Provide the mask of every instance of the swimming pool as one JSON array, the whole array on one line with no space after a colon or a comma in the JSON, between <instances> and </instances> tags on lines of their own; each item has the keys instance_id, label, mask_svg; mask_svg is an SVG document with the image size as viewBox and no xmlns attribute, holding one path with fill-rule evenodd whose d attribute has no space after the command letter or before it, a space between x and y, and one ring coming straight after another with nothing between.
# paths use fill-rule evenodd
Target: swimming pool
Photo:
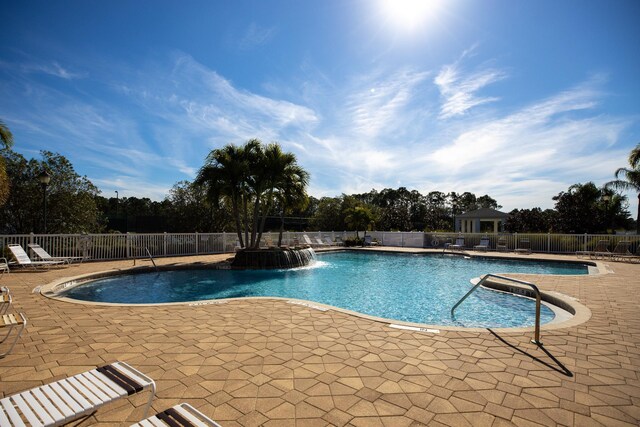
<instances>
[{"instance_id":1,"label":"swimming pool","mask_svg":"<svg viewBox=\"0 0 640 427\"><path fill-rule=\"evenodd\" d=\"M133 304L197 301L215 299L259 296L292 298L313 301L378 317L411 322L472 327L507 327L530 326L534 324L534 302L529 299L480 288L467 299L456 312L456 319L451 319L449 310L471 287L469 280L487 273L588 274L586 265L566 263L501 260L483 258L469 259L458 256L434 256L378 253L338 252L322 254L314 266L288 270L180 270L152 273L121 275L104 278L68 289L58 296L88 301ZM554 319L554 311L543 305L541 316L542 324Z\"/></svg>"}]
</instances>

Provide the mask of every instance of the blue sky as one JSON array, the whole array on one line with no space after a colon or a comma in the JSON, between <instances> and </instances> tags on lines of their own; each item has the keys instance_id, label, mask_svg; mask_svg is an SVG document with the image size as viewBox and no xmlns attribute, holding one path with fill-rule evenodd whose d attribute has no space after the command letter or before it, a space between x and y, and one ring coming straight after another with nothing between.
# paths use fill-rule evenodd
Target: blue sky
<instances>
[{"instance_id":1,"label":"blue sky","mask_svg":"<svg viewBox=\"0 0 640 427\"><path fill-rule=\"evenodd\" d=\"M599 185L611 179L616 168L626 165L627 154L640 140L640 1L409 0L237 1L138 1L1 1L2 24L0 30L0 117L14 132L16 150L31 158L43 149L62 153L107 196L146 196L161 201L176 181L192 179L211 149L256 138L280 142L311 174L310 193L317 197L403 186L425 193L435 190L489 194L506 208L553 207L552 197L574 183L592 181ZM630 196L634 213L637 197Z\"/></svg>"}]
</instances>

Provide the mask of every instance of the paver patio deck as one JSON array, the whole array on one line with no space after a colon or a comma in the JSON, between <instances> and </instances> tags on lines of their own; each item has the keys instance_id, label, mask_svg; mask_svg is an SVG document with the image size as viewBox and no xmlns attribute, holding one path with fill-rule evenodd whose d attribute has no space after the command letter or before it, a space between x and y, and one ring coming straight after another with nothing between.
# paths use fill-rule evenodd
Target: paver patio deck
<instances>
[{"instance_id":1,"label":"paver patio deck","mask_svg":"<svg viewBox=\"0 0 640 427\"><path fill-rule=\"evenodd\" d=\"M445 331L435 334L397 330L378 322L333 310L324 312L274 299L247 299L212 305L128 306L94 306L51 300L31 290L59 278L91 272L132 267L131 261L85 263L41 272L13 272L0 278L0 284L9 286L14 296L14 311L25 311L30 324L12 354L0 360L0 397L118 360L127 361L157 381L158 392L152 408L159 411L185 400L225 426L319 426L330 425L379 426L439 425L456 426L546 425L589 426L594 425L637 426L640 422L640 264L605 262L613 273L595 276L526 276L545 290L554 290L578 299L592 311L592 318L577 327L542 331L545 352L529 342L531 332ZM81 424L111 425L141 420L146 396L141 395L107 406ZM157 263L212 262L228 256L161 258Z\"/></svg>"}]
</instances>

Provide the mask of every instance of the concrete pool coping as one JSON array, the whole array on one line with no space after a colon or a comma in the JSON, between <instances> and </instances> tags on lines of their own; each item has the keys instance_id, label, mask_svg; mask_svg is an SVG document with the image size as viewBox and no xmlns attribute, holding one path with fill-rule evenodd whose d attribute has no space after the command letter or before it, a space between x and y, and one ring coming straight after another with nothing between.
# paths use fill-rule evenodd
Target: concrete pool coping
<instances>
[{"instance_id":1,"label":"concrete pool coping","mask_svg":"<svg viewBox=\"0 0 640 427\"><path fill-rule=\"evenodd\" d=\"M43 296L63 302L87 305L104 306L146 307L155 306L184 306L221 304L237 300L270 300L293 301L312 308L320 307L326 310L332 310L373 321L393 325L400 325L423 331L486 331L488 327L469 327L410 322L375 316L310 300L282 297L244 297L160 303L146 303L136 304L97 302L81 300L59 296L59 292L103 278L121 275L152 273L158 271L205 269L229 269L225 260L212 263L182 263L177 265L152 267L148 266L137 266L107 270L70 277L64 277L42 286L38 290ZM541 291L542 303L555 313L553 320L540 326L542 331L546 331L573 327L588 321L592 312L575 298L553 291ZM608 273L602 266L597 267L598 263L567 260L552 260L538 257L522 259L521 255L516 257L479 255L464 253L454 253L455 256L467 256L471 258L506 259L528 262L563 262L596 266L598 272L594 274L590 271L585 277ZM506 285L498 280L489 280L483 287L490 290L510 294L517 297L534 298L531 290L515 284ZM344 251L373 252L432 256L441 251L392 250L380 248L365 249L359 248L331 248L321 252L340 252ZM511 333L533 332L535 327L525 327L489 328L502 333ZM532 276L564 276L562 275L537 275L513 273L499 273L513 278Z\"/></svg>"}]
</instances>

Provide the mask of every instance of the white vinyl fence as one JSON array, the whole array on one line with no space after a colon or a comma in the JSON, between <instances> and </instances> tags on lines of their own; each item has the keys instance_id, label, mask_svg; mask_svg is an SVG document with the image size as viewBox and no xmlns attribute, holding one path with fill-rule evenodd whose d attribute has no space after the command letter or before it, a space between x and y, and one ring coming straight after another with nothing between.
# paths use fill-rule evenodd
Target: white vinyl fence
<instances>
[{"instance_id":1,"label":"white vinyl fence","mask_svg":"<svg viewBox=\"0 0 640 427\"><path fill-rule=\"evenodd\" d=\"M27 252L29 243L37 243L53 256L82 256L90 260L109 260L143 258L147 257L147 250L155 257L227 253L233 253L238 245L237 235L233 233L162 233L144 234L129 233L125 234L67 234L41 235L37 234L15 235L0 235L0 246L5 254L0 256L8 257L7 244L20 244ZM367 232L382 246L424 248L443 248L446 243L455 242L456 238L465 237L465 247L471 249L480 242L480 238L487 237L490 241L489 248L495 250L498 239L503 238L509 250L516 250L522 239L528 239L532 252L567 254L594 249L599 240L609 240L609 251L621 240L631 241L631 250L635 252L640 244L640 235L627 235L509 234L395 232L371 231ZM327 238L333 241L355 237L355 232L284 232L282 245L305 244L304 235L308 236L315 245L320 238L324 243ZM276 246L278 242L278 232L264 233L261 246Z\"/></svg>"},{"instance_id":2,"label":"white vinyl fence","mask_svg":"<svg viewBox=\"0 0 640 427\"><path fill-rule=\"evenodd\" d=\"M570 254L580 251L593 250L599 240L609 240L609 250L613 250L619 241L631 241L631 249L635 251L640 242L640 235L577 234L555 234L501 233L497 234L489 233L433 233L411 232L384 232L374 231L368 233L382 245L387 246L434 248L443 248L446 243L455 243L457 238L464 237L464 246L470 249L479 244L482 238L488 238L490 242L489 248L495 250L498 239L504 239L508 250L512 251L518 248L522 240L528 240L530 248L534 252L545 253Z\"/></svg>"}]
</instances>

